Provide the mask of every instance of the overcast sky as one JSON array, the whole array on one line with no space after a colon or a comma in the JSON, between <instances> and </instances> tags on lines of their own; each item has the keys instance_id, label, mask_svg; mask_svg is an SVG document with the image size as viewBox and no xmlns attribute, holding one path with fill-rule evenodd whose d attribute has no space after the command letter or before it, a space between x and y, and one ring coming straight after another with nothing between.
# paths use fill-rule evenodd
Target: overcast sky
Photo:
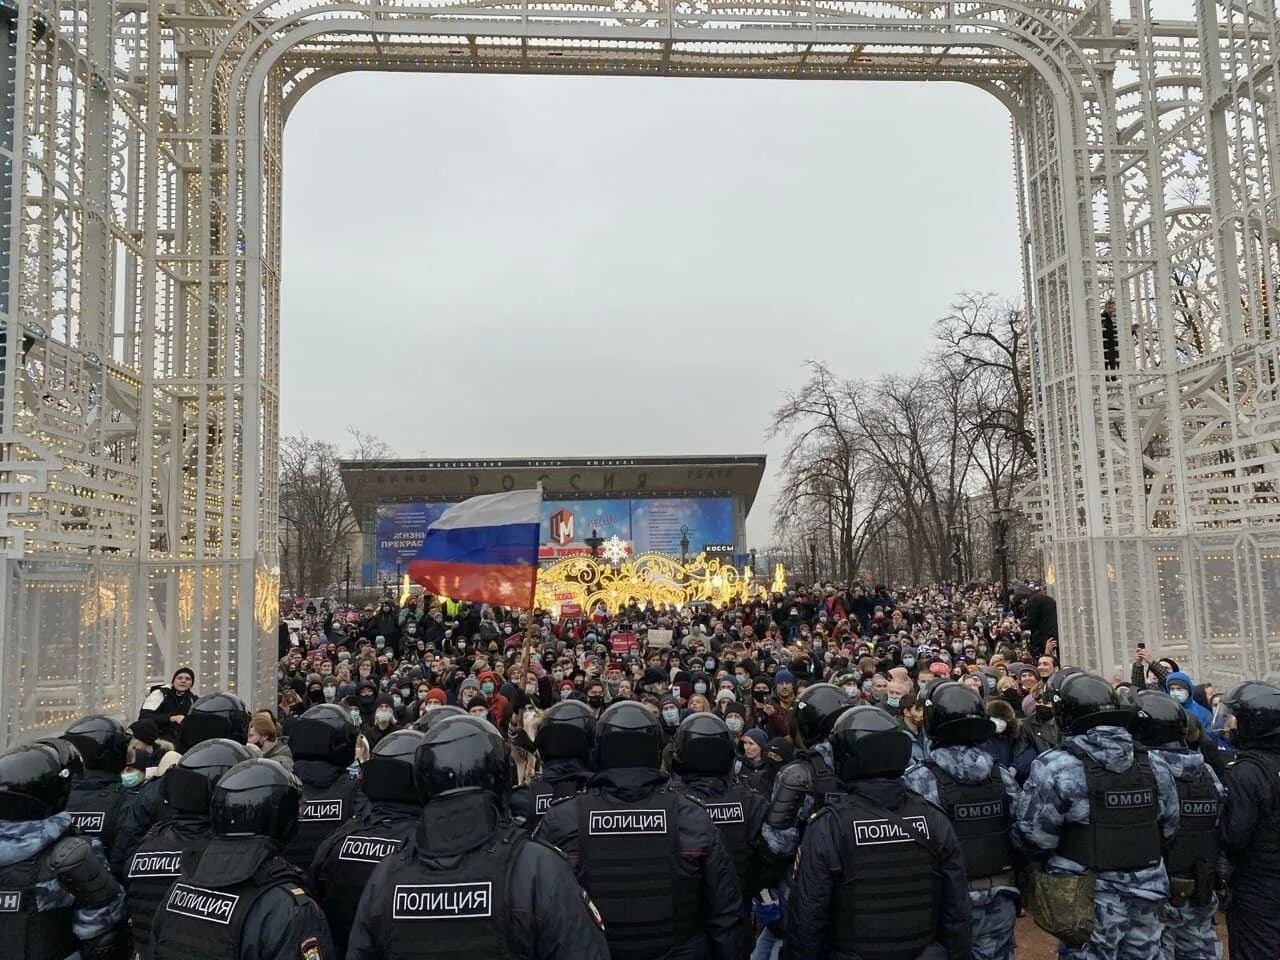
<instances>
[{"instance_id":1,"label":"overcast sky","mask_svg":"<svg viewBox=\"0 0 1280 960\"><path fill-rule=\"evenodd\" d=\"M913 370L928 345L931 324L963 288L1020 294L1008 114L987 94L964 85L358 74L326 81L306 96L289 121L285 145L282 429L343 441L349 424L377 433L401 456L475 457L766 453L773 461L748 522L748 546L768 547L779 441L764 443L764 432L783 391L803 382L805 359L824 359L846 376Z\"/></svg>"}]
</instances>

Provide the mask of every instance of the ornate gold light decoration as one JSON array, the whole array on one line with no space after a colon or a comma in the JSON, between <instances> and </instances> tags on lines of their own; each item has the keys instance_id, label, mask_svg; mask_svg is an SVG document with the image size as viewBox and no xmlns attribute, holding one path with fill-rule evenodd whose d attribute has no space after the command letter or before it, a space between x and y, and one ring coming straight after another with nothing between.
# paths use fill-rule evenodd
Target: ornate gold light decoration
<instances>
[{"instance_id":1,"label":"ornate gold light decoration","mask_svg":"<svg viewBox=\"0 0 1280 960\"><path fill-rule=\"evenodd\" d=\"M539 572L535 601L539 608L557 611L565 604L578 604L586 615L602 603L608 611L615 611L631 603L678 607L697 602L710 602L722 605L737 597L767 595L765 585L754 581L748 567L742 574L730 564L700 554L683 564L678 559L660 554L641 554L616 565L587 555L577 556L555 562Z\"/></svg>"}]
</instances>

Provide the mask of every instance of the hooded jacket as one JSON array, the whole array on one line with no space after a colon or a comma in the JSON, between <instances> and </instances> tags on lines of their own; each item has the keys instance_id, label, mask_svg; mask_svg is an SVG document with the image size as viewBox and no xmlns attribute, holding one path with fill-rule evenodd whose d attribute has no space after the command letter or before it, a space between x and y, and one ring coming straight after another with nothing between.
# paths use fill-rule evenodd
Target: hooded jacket
<instances>
[{"instance_id":1,"label":"hooded jacket","mask_svg":"<svg viewBox=\"0 0 1280 960\"><path fill-rule=\"evenodd\" d=\"M1185 687L1189 697L1182 705L1189 715L1194 716L1201 726L1207 732L1212 728L1213 720L1211 712L1195 700L1194 694L1196 687L1189 674L1183 671L1168 673L1164 680L1166 692L1169 692L1171 684L1178 683Z\"/></svg>"}]
</instances>

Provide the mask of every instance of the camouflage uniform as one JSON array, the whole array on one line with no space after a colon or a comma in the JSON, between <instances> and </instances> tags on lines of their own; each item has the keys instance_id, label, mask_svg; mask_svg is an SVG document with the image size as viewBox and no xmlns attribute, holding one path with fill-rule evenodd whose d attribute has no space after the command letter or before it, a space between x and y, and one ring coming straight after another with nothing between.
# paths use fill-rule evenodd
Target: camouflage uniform
<instances>
[{"instance_id":1,"label":"camouflage uniform","mask_svg":"<svg viewBox=\"0 0 1280 960\"><path fill-rule=\"evenodd\" d=\"M1209 902L1201 907L1188 902L1178 907L1166 902L1161 911L1164 927L1160 956L1166 960L1221 960L1223 952L1221 943L1214 927L1218 904L1216 895L1210 894ZM1226 795L1221 782L1205 762L1202 753L1193 749L1170 749L1152 748L1150 754L1164 762L1176 780L1190 780L1199 775L1200 769L1207 769L1220 795Z\"/></svg>"},{"instance_id":2,"label":"camouflage uniform","mask_svg":"<svg viewBox=\"0 0 1280 960\"><path fill-rule=\"evenodd\" d=\"M1014 930L1019 892L1016 886L998 886L984 890L970 890L968 895L972 911L972 955L975 960L1012 960L1015 947ZM989 777L995 762L991 755L976 746L941 746L933 749L929 759L959 783L980 783ZM906 786L933 805L942 805L937 780L933 772L923 764L915 764L904 774ZM1000 772L1011 812L1019 794L1016 778L1002 766Z\"/></svg>"},{"instance_id":3,"label":"camouflage uniform","mask_svg":"<svg viewBox=\"0 0 1280 960\"><path fill-rule=\"evenodd\" d=\"M1079 948L1059 947L1059 960L1154 960L1161 955L1160 905L1168 896L1168 877L1163 862L1133 871L1098 871L1096 882L1094 927L1091 940ZM1015 807L1013 841L1035 860L1058 848L1064 823L1088 824L1090 807L1085 769L1080 760L1062 748L1038 756ZM1133 764L1134 744L1128 731L1118 726L1101 725L1065 739L1087 753L1109 771L1123 772ZM1166 841L1176 833L1179 817L1179 803L1174 779L1166 763L1152 755L1151 764L1156 783L1158 824ZM1047 871L1078 874L1085 871L1081 864L1052 852L1045 863Z\"/></svg>"}]
</instances>

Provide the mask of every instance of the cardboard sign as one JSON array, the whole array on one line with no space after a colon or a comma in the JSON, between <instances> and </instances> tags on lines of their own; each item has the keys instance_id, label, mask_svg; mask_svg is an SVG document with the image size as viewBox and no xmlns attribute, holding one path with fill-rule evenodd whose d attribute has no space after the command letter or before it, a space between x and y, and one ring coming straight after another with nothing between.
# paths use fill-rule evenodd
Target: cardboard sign
<instances>
[{"instance_id":1,"label":"cardboard sign","mask_svg":"<svg viewBox=\"0 0 1280 960\"><path fill-rule=\"evenodd\" d=\"M616 632L611 636L610 643L612 652L616 654L627 654L632 647L639 647L637 633L629 632Z\"/></svg>"},{"instance_id":2,"label":"cardboard sign","mask_svg":"<svg viewBox=\"0 0 1280 960\"><path fill-rule=\"evenodd\" d=\"M647 633L647 638L646 645L650 648L661 649L670 647L673 639L673 632L669 629L649 629Z\"/></svg>"}]
</instances>

